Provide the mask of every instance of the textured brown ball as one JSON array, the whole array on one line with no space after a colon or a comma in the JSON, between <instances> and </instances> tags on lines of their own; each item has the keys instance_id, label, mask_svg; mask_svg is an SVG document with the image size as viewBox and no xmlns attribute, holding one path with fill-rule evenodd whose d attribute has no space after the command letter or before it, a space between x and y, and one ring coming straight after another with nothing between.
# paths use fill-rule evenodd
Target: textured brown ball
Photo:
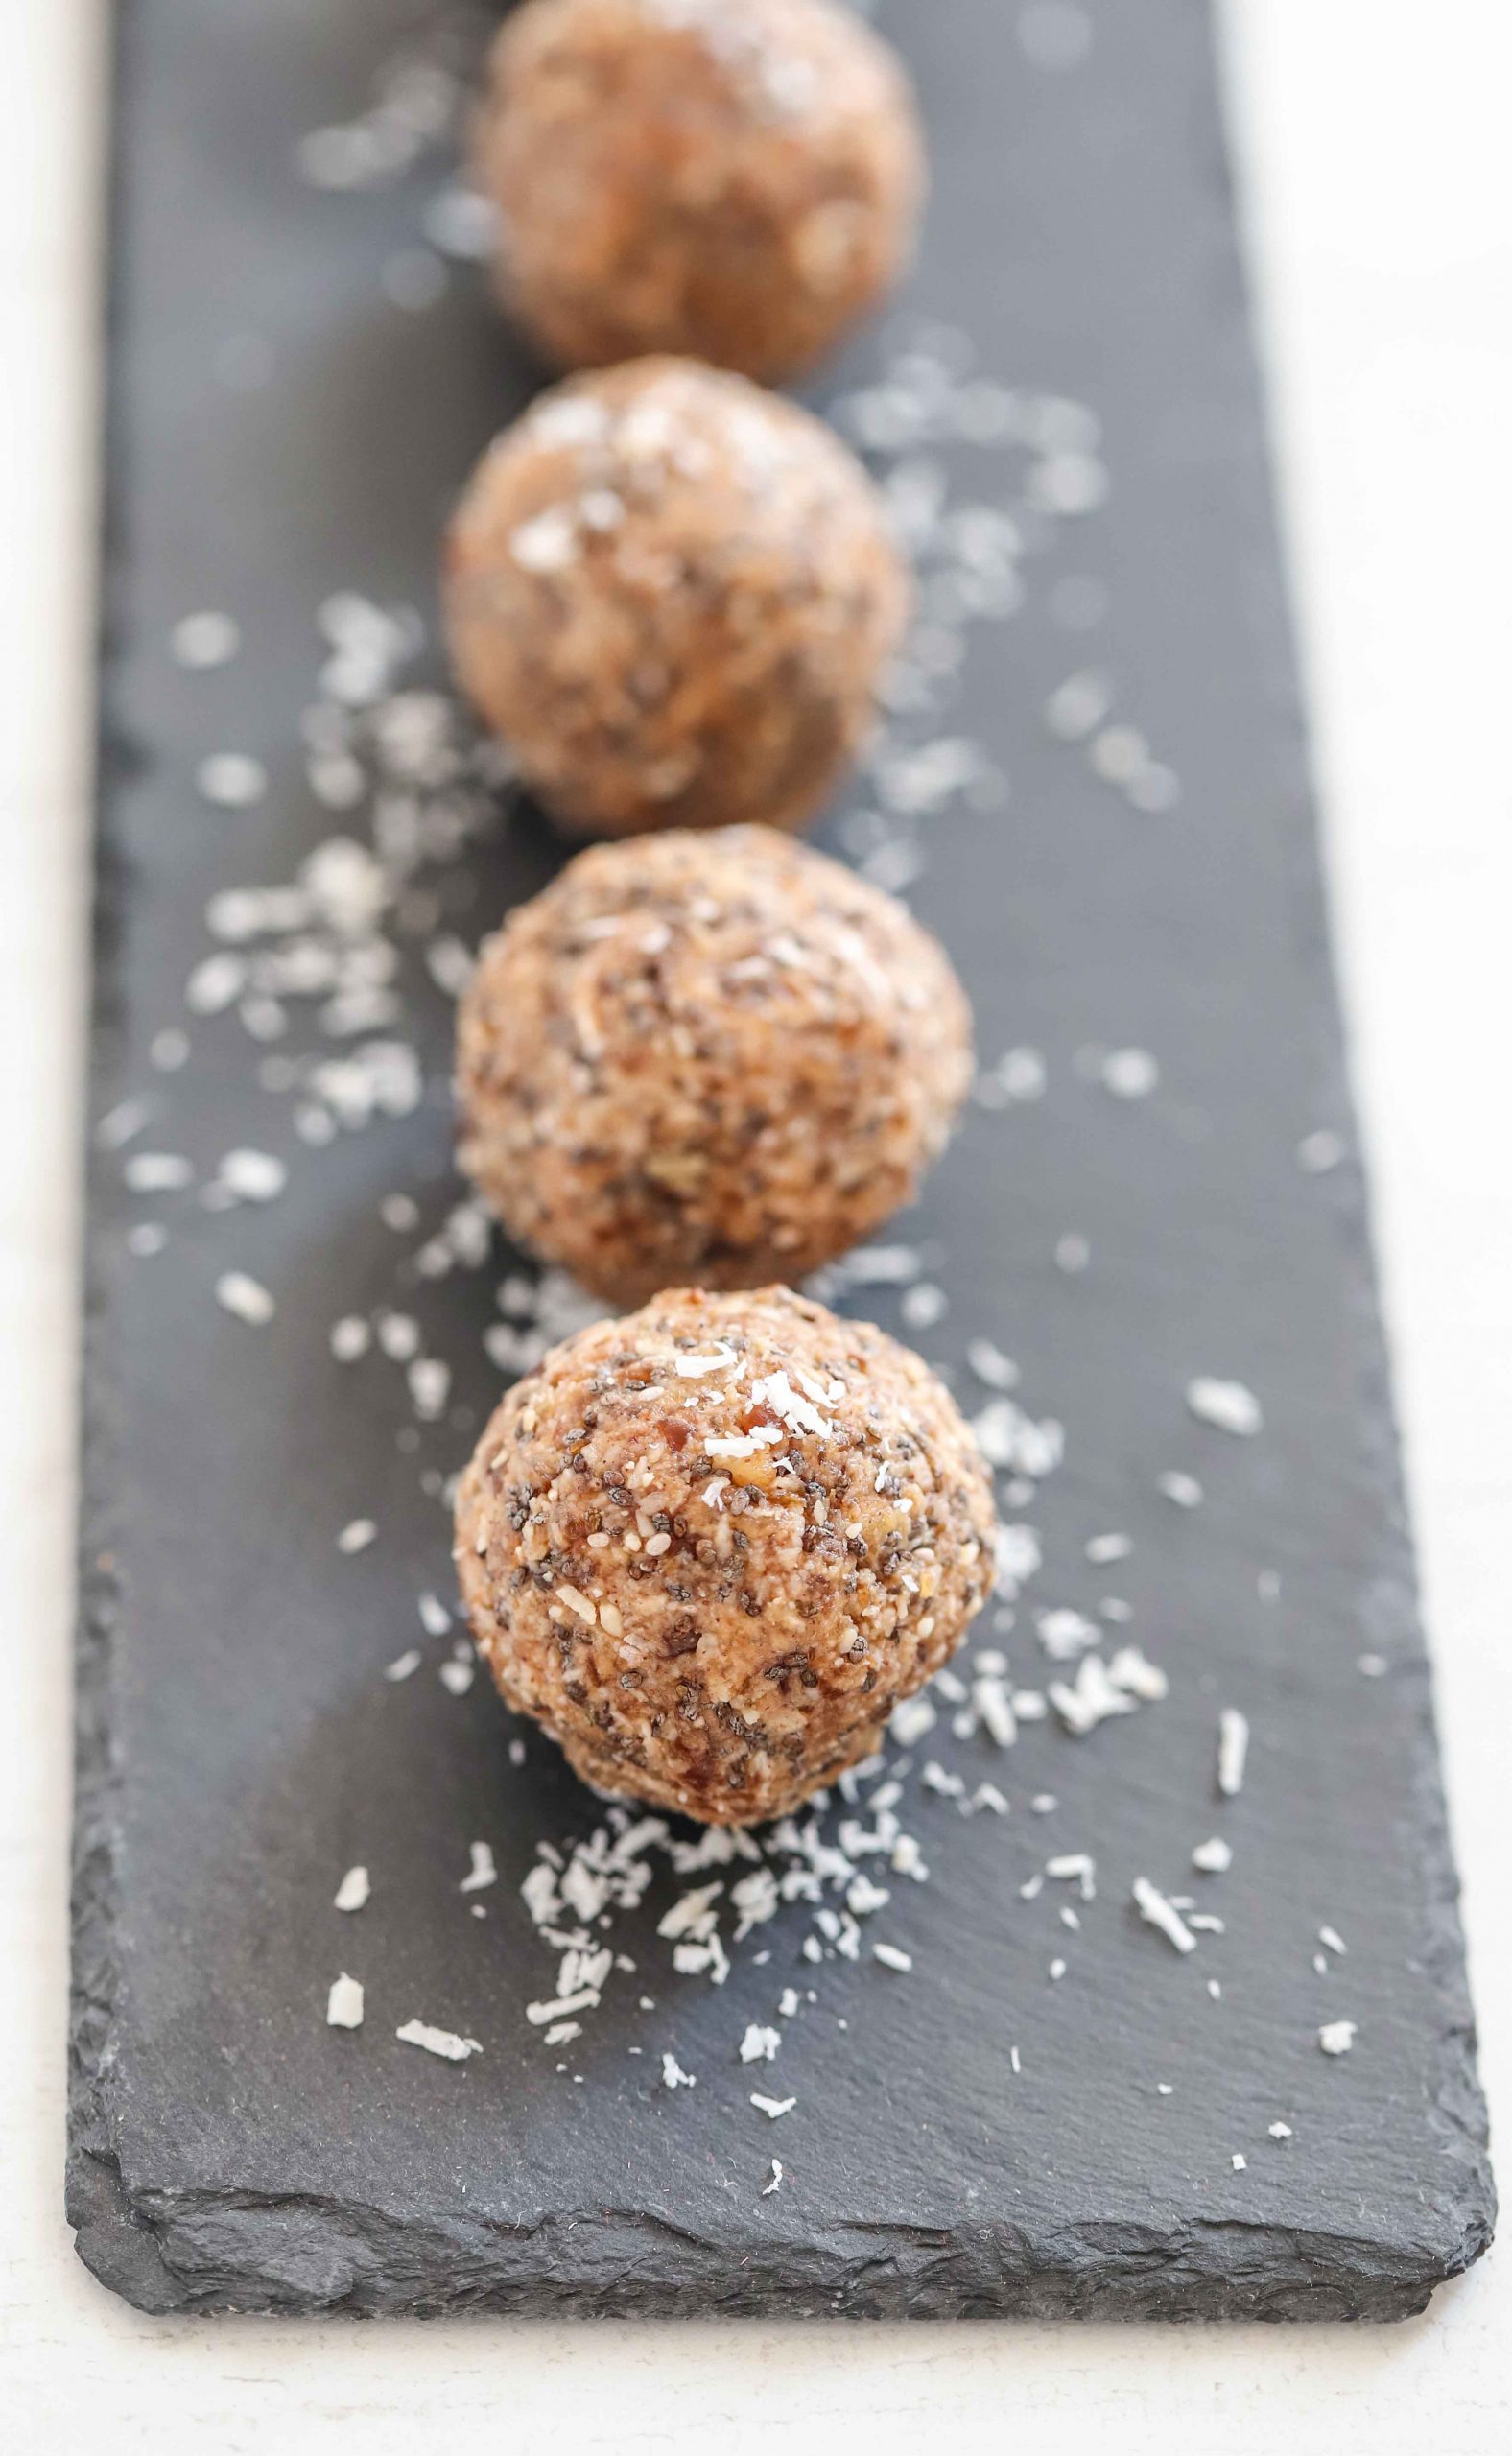
<instances>
[{"instance_id":1,"label":"textured brown ball","mask_svg":"<svg viewBox=\"0 0 1512 2456\"><path fill-rule=\"evenodd\" d=\"M475 148L476 175L502 210L499 283L506 302L559 365L595 366L653 350L679 351L773 382L810 363L880 298L910 253L924 187L924 150L910 87L896 54L850 12L821 0L528 0L498 36Z\"/></svg>"},{"instance_id":2,"label":"textured brown ball","mask_svg":"<svg viewBox=\"0 0 1512 2456\"><path fill-rule=\"evenodd\" d=\"M944 952L897 901L823 856L765 829L670 834L584 851L486 945L460 1012L458 1072L463 1164L513 1236L613 1302L629 1305L667 1286L748 1287L807 1272L857 1242L908 1199L943 1145L971 1076L970 1008Z\"/></svg>"},{"instance_id":3,"label":"textured brown ball","mask_svg":"<svg viewBox=\"0 0 1512 2456\"><path fill-rule=\"evenodd\" d=\"M952 1654L991 1584L995 1523L988 1473L949 1394L920 1359L872 1326L842 1320L780 1287L743 1296L673 1291L627 1318L597 1325L558 1347L503 1400L461 1479L457 1507L457 1567L475 1639L508 1703L543 1723L584 1781L714 1823L743 1825L784 1813L877 1747L891 1710Z\"/></svg>"},{"instance_id":4,"label":"textured brown ball","mask_svg":"<svg viewBox=\"0 0 1512 2456\"><path fill-rule=\"evenodd\" d=\"M549 391L484 458L449 530L444 597L453 659L462 686L554 812L574 827L612 834L754 819L797 826L820 802L873 721L875 684L904 627L910 588L873 484L859 462L815 417L732 376L679 361L646 360Z\"/></svg>"}]
</instances>

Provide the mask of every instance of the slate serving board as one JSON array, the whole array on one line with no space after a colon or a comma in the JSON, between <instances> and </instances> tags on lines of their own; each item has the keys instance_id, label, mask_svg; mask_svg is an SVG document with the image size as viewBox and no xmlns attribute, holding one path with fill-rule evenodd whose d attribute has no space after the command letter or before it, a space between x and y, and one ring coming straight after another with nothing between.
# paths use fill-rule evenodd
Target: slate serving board
<instances>
[{"instance_id":1,"label":"slate serving board","mask_svg":"<svg viewBox=\"0 0 1512 2456\"><path fill-rule=\"evenodd\" d=\"M1396 2317L1486 2245L1494 2199L1213 65L1198 0L1021 9L967 0L880 12L913 61L935 159L921 264L894 319L827 370L815 398L872 446L933 575L907 692L872 768L820 838L906 886L953 948L993 1077L912 1217L903 1272L839 1298L904 1331L988 1405L971 1342L1010 1352L1025 1409L1064 1426L1064 1463L1006 1492L1045 1565L978 1650L1004 1648L1023 1691L1075 1670L1048 1660L1037 1615L1076 1610L1102 1631L1101 1658L1135 1641L1170 1693L1074 1738L1053 1709L1005 1748L938 1726L905 1760L927 1881L862 1921L854 1960L796 1900L737 1948L723 1985L673 1970L656 1923L683 1887L665 1863L612 1933L620 1972L559 2052L525 2018L555 1961L518 1897L542 1840L570 1854L605 1814L415 1619L417 1593L446 1595L437 1487L501 1380L479 1342L510 1262L498 1248L428 1278L413 1257L461 1199L449 1172L448 1002L421 959L447 933L471 941L561 858L549 830L485 779L461 797L482 828L413 883L389 1039L419 1050L423 1081L366 1129L302 1141L310 1064L345 1045L305 1004L250 1033L202 974L186 1015L183 986L217 951L206 901L227 886L271 886L334 833L366 842L371 775L339 811L303 771L299 722L316 691L319 610L335 591L430 613L437 526L468 462L536 381L488 306L476 267L439 261L426 238L448 178L446 86L393 83L396 58L465 72L485 29L431 0L133 0L119 12L68 2209L83 2258L146 2308ZM335 1319L390 1307L452 1366L439 1416L414 1421L401 1358L341 1365L327 1336ZM232 613L242 629L230 663L187 673L169 651L176 623L199 607ZM1136 1876L1224 1921L1185 1955L1136 1914ZM282 1157L288 1188L273 1202L204 1199L230 1147ZM1198 1376L1257 1395L1264 1429L1238 1437L1192 1415ZM1243 1790L1214 1787L1218 1712L1247 1717ZM414 2016L479 2042L453 2066L394 2035ZM798 1989L776 2060L743 2066L736 2046ZM215 1302L240 1270L276 1301L259 1326ZM339 1972L365 1983L360 2032L325 2023ZM260 762L213 803L198 772L214 753ZM1056 1856L1091 1854L1096 1896L1043 1877ZM361 1862L373 1895L355 1916L332 1907L343 1872ZM1227 1876L1193 1876L1190 1854L1216 1833L1232 1845ZM478 1838L500 1881L459 1891ZM378 1533L344 1555L337 1532L364 1515ZM1160 1477L1196 1478L1200 1505L1177 1506ZM1130 1538L1123 1558L1094 1565L1099 1534Z\"/></svg>"}]
</instances>

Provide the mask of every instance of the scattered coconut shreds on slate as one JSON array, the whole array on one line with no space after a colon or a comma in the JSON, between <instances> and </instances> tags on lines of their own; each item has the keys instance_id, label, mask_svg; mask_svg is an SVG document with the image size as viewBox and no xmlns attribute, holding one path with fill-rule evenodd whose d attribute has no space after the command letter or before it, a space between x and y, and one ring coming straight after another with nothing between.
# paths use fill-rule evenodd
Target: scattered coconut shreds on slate
<instances>
[{"instance_id":1,"label":"scattered coconut shreds on slate","mask_svg":"<svg viewBox=\"0 0 1512 2456\"><path fill-rule=\"evenodd\" d=\"M221 1198L216 1207L233 1201L263 1203L273 1201L284 1190L288 1181L287 1165L276 1156L247 1147L225 1152L210 1191Z\"/></svg>"},{"instance_id":2,"label":"scattered coconut shreds on slate","mask_svg":"<svg viewBox=\"0 0 1512 2456\"><path fill-rule=\"evenodd\" d=\"M483 2050L478 2041L426 2023L418 2019L411 2019L396 2030L395 2035L400 2042L420 2048L440 2059L459 2063Z\"/></svg>"},{"instance_id":3,"label":"scattered coconut shreds on slate","mask_svg":"<svg viewBox=\"0 0 1512 2456\"><path fill-rule=\"evenodd\" d=\"M326 2018L328 2026L352 2030L362 2027L365 2011L365 1996L363 1984L343 1972L331 1985L328 1996Z\"/></svg>"},{"instance_id":4,"label":"scattered coconut shreds on slate","mask_svg":"<svg viewBox=\"0 0 1512 2456\"><path fill-rule=\"evenodd\" d=\"M154 1034L150 1045L150 1061L156 1070L167 1073L177 1072L188 1062L191 1052L191 1044L187 1033L177 1027L167 1027Z\"/></svg>"},{"instance_id":5,"label":"scattered coconut shreds on slate","mask_svg":"<svg viewBox=\"0 0 1512 2456\"><path fill-rule=\"evenodd\" d=\"M247 1324L256 1327L265 1326L273 1319L276 1309L275 1300L264 1287L244 1272L228 1270L218 1279L215 1289L217 1300L225 1311Z\"/></svg>"},{"instance_id":6,"label":"scattered coconut shreds on slate","mask_svg":"<svg viewBox=\"0 0 1512 2456\"><path fill-rule=\"evenodd\" d=\"M1346 1146L1341 1137L1329 1129L1319 1129L1302 1138L1296 1148L1297 1164L1305 1173L1312 1175L1325 1174L1338 1167L1346 1156Z\"/></svg>"},{"instance_id":7,"label":"scattered coconut shreds on slate","mask_svg":"<svg viewBox=\"0 0 1512 2456\"><path fill-rule=\"evenodd\" d=\"M1144 1099L1155 1091L1160 1079L1158 1063L1150 1052L1137 1048L1126 1048L1110 1051L1101 1059L1100 1079L1104 1088L1121 1100Z\"/></svg>"},{"instance_id":8,"label":"scattered coconut shreds on slate","mask_svg":"<svg viewBox=\"0 0 1512 2456\"><path fill-rule=\"evenodd\" d=\"M1188 1383L1186 1396L1189 1409L1198 1421L1239 1437L1252 1437L1264 1430L1264 1417L1260 1404L1252 1391L1240 1382L1199 1377Z\"/></svg>"},{"instance_id":9,"label":"scattered coconut shreds on slate","mask_svg":"<svg viewBox=\"0 0 1512 2456\"><path fill-rule=\"evenodd\" d=\"M1124 1559L1133 1551L1132 1540L1126 1534L1112 1532L1089 1539L1083 1548L1086 1559L1094 1565L1106 1565Z\"/></svg>"},{"instance_id":10,"label":"scattered coconut shreds on slate","mask_svg":"<svg viewBox=\"0 0 1512 2456\"><path fill-rule=\"evenodd\" d=\"M171 653L176 663L190 671L206 671L228 663L238 652L241 643L240 629L234 619L224 613L205 611L186 615L175 626L170 638Z\"/></svg>"},{"instance_id":11,"label":"scattered coconut shreds on slate","mask_svg":"<svg viewBox=\"0 0 1512 2456\"><path fill-rule=\"evenodd\" d=\"M488 910L474 901L473 851L510 821L511 763L449 696L410 679L424 638L415 614L337 588L319 609L320 666L298 737L306 789L325 819L290 876L249 884L226 823L227 884L206 903L204 949L179 992L195 1038L169 1012L153 1040L162 1092L101 1121L102 1148L170 1140L172 1078L204 1035L241 1037L256 1108L228 1150L140 1152L126 1168L128 1189L248 1216L345 1137L386 1137L388 1193L371 1198L392 1246L391 1277L318 1334L366 1406L388 1405L427 1499L444 1507L460 1447L448 1420L465 1363L429 1318L428 1287L461 1274L479 1282L476 1338L496 1373L514 1378L603 1310L555 1271L499 1266L487 1216L470 1193L408 1186L404 1128L431 1094L418 1027L466 984ZM1055 1570L1076 1600L1024 1606L1046 1569L1034 1500L1075 1439L1021 1375L1011 1323L974 1321L937 1248L877 1242L817 1273L813 1292L917 1338L938 1332L1004 1503L993 1608L954 1668L894 1711L885 1750L795 1817L755 1833L716 1828L697 1838L622 1805L580 1810L569 1828L542 1836L519 1892L549 1968L522 2017L550 2052L575 2041L613 1991L655 2014L613 1926L655 1892L658 1984L724 1986L735 1963L784 1957L806 1983L839 1962L879 1987L929 1967L930 1934L880 1935L947 1856L955 1819L1054 1816L1049 1788L1011 1794L1006 1772L1026 1748L1137 1746L1138 1718L1167 1698L1169 1678L1139 1644L1108 1645L1134 1607L1079 1594L1074 1571L1126 1559L1131 1539L1086 1525ZM1031 588L1045 585L1065 632L1095 626L1107 593L1092 577L1040 577L1047 551L1094 514L1109 490L1096 416L1084 403L1001 383L975 370L961 336L932 329L896 342L876 381L835 405L836 424L875 466L893 527L919 573L919 619L897 662L839 838L861 874L897 892L925 877L950 817L997 810L1010 790L990 757L953 727L957 677L976 632L1014 620ZM453 147L465 97L448 66L417 58L394 64L361 118L308 132L295 168L313 189L390 188ZM1011 1045L977 1076L972 1132L1019 1134L1060 1082L1092 1084L1110 1135L1157 1131L1161 1067L1109 1014L1101 1047L1074 1054ZM1115 683L1081 648L1045 705L1047 728L1105 792L1141 816L1173 810L1181 789ZM374 267L375 294L398 313L423 313L447 286L446 263L486 256L495 221L484 200L445 185L419 205L420 225ZM414 1602L437 1681L459 1699L473 1687L477 1663L441 1594L426 1588ZM817 1998L810 1986L774 1985L775 2012L745 2022L730 2060L736 2071L797 2052L789 2029ZM1002 1888L1014 1917L1033 1918L1046 1880L1095 1901L1094 1836L1073 1833L1032 1878ZM197 772L202 797L224 814L252 810L270 789L264 762L234 747L210 751ZM1104 1876L1184 1955L1218 1925L1124 1869ZM240 650L236 622L212 611L184 616L168 646L185 674L210 672ZM1261 1405L1240 1382L1194 1378L1186 1402L1201 1424L1243 1436L1263 1430ZM460 1835L446 1880L480 1919L500 1874L490 1844ZM1079 10L1022 11L1026 53L1047 68L1085 35ZM214 1282L218 1303L250 1326L273 1319L277 1291L230 1267ZM455 2063L480 2051L477 2041L412 2019L397 2039ZM1063 1277L1078 1281L1093 1256L1077 1227L1052 1228L1047 1249ZM661 2039L630 2046L669 2094L696 2085ZM1345 1156L1341 1139L1319 1127L1296 1145L1299 1170L1322 1176ZM1195 1476L1150 1461L1145 1475L1177 1510L1203 1502ZM382 1660L374 1676L404 1685L427 1661L419 1644ZM334 1540L348 1557L377 1541L374 1517L352 1516ZM355 1913L369 1897L362 1866L343 1877L336 1907ZM1233 1855L1217 1836L1191 1854L1203 1874L1222 1874ZM1054 1906L1084 1954L1093 1932L1063 1894ZM799 2102L751 2091L750 2107L775 2121ZM133 1254L156 1252L167 1232L138 1220ZM1227 1710L1219 1768L1243 1772ZM1326 2052L1344 2053L1354 2029L1335 2022L1319 2034ZM386 1711L421 1712L431 1681ZM257 381L255 368L226 366L227 383ZM526 1738L510 1736L508 1764L526 1762Z\"/></svg>"},{"instance_id":12,"label":"scattered coconut shreds on slate","mask_svg":"<svg viewBox=\"0 0 1512 2456\"><path fill-rule=\"evenodd\" d=\"M1132 1893L1134 1901L1143 1920L1159 1930L1179 1953L1187 1954L1196 1949L1196 1938L1173 1904L1145 1877L1134 1879Z\"/></svg>"},{"instance_id":13,"label":"scattered coconut shreds on slate","mask_svg":"<svg viewBox=\"0 0 1512 2456\"><path fill-rule=\"evenodd\" d=\"M1352 2050L1358 2034L1358 2025L1351 2019L1338 2019L1323 2025L1318 2031L1318 2043L1323 2052L1332 2057L1343 2056Z\"/></svg>"},{"instance_id":14,"label":"scattered coconut shreds on slate","mask_svg":"<svg viewBox=\"0 0 1512 2456\"><path fill-rule=\"evenodd\" d=\"M1238 1709L1224 1708L1219 1715L1217 1780L1219 1792L1225 1798L1236 1798L1243 1787L1249 1744L1249 1726L1246 1718Z\"/></svg>"},{"instance_id":15,"label":"scattered coconut shreds on slate","mask_svg":"<svg viewBox=\"0 0 1512 2456\"><path fill-rule=\"evenodd\" d=\"M179 1154L140 1152L130 1155L123 1165L122 1178L129 1190L134 1193L158 1193L181 1190L192 1184L194 1175L193 1164Z\"/></svg>"},{"instance_id":16,"label":"scattered coconut shreds on slate","mask_svg":"<svg viewBox=\"0 0 1512 2456\"><path fill-rule=\"evenodd\" d=\"M195 776L198 788L205 802L231 811L252 808L264 798L268 788L268 771L260 761L248 754L227 751L213 754L201 762Z\"/></svg>"},{"instance_id":17,"label":"scattered coconut shreds on slate","mask_svg":"<svg viewBox=\"0 0 1512 2456\"><path fill-rule=\"evenodd\" d=\"M144 1129L154 1115L154 1106L142 1099L122 1100L98 1121L94 1130L94 1140L98 1148L111 1151L123 1148Z\"/></svg>"}]
</instances>

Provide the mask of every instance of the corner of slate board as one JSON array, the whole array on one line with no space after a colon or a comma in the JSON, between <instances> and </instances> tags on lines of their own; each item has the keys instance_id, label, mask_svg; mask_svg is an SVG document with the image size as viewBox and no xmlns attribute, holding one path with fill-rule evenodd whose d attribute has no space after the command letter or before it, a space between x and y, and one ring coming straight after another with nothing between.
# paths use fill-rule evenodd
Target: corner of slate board
<instances>
[{"instance_id":1,"label":"corner of slate board","mask_svg":"<svg viewBox=\"0 0 1512 2456\"><path fill-rule=\"evenodd\" d=\"M1027 1869L1023 1779L1009 1824L917 1811L937 1873L900 1930L916 1956L912 1989L826 1964L827 2007L851 2017L845 2052L791 2044L801 2112L752 2137L728 2042L770 2008L760 1970L667 1996L701 2087L674 2096L626 2079L630 2017L604 2005L575 2102L517 2031L543 1967L516 1899L536 1833L585 1833L593 1811L542 1743L514 1773L497 1709L376 1681L408 1623L380 1577L331 1586L327 1557L356 1411L303 1369L351 1280L386 1289L353 1223L397 1177L445 1195L446 1117L427 1112L386 1178L355 1156L338 1194L292 1189L277 1234L332 1260L292 1330L231 1345L207 1290L224 1257L215 1222L191 1222L154 1280L128 1262L120 1169L94 1154L87 1260L67 2212L94 2275L144 2310L1390 2319L1417 2310L1489 2241L1495 2208L1456 1896L1358 1168L1302 1193L1288 1156L1320 1124L1354 1142L1202 0L1091 8L1092 56L1070 75L1027 64L1008 10L966 0L956 11L881 11L917 69L936 157L934 214L911 305L972 327L990 371L1097 403L1118 483L1102 543L1120 629L1099 648L1143 689L1140 718L1179 758L1205 826L1179 858L1128 829L1041 739L1037 710L1079 652L1028 623L977 667L961 720L1005 749L1016 786L1005 820L953 819L976 864L921 880L917 900L959 956L993 1047L1036 1037L1063 1060L1113 1016L1077 1001L1088 966L1186 1086L1185 1120L1240 1107L1228 1177L1202 1170L1199 1135L1143 1145L1084 1112L1070 1144L1026 1116L1021 1157L995 1160L975 1120L905 1232L960 1261L951 1317L1010 1330L1027 1386L1080 1425L1127 1414L1042 1507L1048 1545L1123 1523L1162 1581L1143 1622L1173 1672L1171 1700L1134 1727L1132 1771L1098 1742L1020 1741L1077 1839L1159 1875L1219 1819L1210 1779L1216 1706L1250 1706L1256 1773L1226 1814L1250 1888L1230 1893L1223 2023L1128 1911L1102 1904L1096 1962L1047 1990L1048 1932L983 1937L978 1912ZM305 130L361 110L386 55L416 28L414 0L319 15L289 0L138 0L120 12L93 1117L161 1089L145 1051L199 956L206 885L283 875L326 823L282 791L219 842L183 778L205 746L161 679L167 629L193 605L228 601L257 643L216 702L220 738L279 749L295 723L313 609L338 585L428 602L435 522L477 445L527 384L480 295L450 311L430 362L351 323L383 252L413 241L422 185L321 201L273 175ZM1275 1412L1273 1465L1214 1460L1206 1553L1144 1488L1149 1464L1184 1461L1181 1413L1144 1385L1253 1358ZM226 294L275 322L288 389L219 400L203 370ZM495 1833L506 1953L491 1993L453 1915L461 1836ZM174 1112L185 1147L214 1155L247 1097L225 1041L209 1032ZM478 2019L488 2052L460 2071L393 2043L393 2022L436 2002ZM1112 1260L1092 1332L1042 1255L1073 1218ZM332 1875L366 1854L383 1879L387 1925L331 1935ZM323 2029L323 1990L342 1952L368 1959L369 2026L355 2040ZM1348 2002L1319 1996L1307 1959L1319 1917L1348 1928ZM1276 1560L1298 1594L1285 1646L1235 1581ZM528 894L555 857L527 829L488 883ZM1356 2054L1330 2062L1314 2043L1324 2003L1359 2020ZM755 2192L774 2142L790 2171L778 2199ZM1295 2137L1267 2161L1266 2115L1285 2109ZM269 1473L255 1436L272 1424L291 1455ZM324 1513L309 1575L306 1487ZM874 374L868 340L835 380ZM444 1016L422 1022L443 1075ZM403 1528L430 1561L432 1523Z\"/></svg>"}]
</instances>

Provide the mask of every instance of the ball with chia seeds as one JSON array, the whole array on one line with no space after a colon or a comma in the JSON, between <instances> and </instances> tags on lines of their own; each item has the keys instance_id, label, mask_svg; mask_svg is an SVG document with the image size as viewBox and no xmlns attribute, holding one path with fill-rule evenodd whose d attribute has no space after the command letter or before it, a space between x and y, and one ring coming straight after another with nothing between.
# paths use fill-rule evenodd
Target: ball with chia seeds
<instances>
[{"instance_id":1,"label":"ball with chia seeds","mask_svg":"<svg viewBox=\"0 0 1512 2456\"><path fill-rule=\"evenodd\" d=\"M909 1199L945 1143L971 1078L971 1014L945 952L898 901L825 857L768 829L738 828L698 834L679 831L587 849L486 943L460 1010L458 1069L461 1162L513 1238L610 1301L626 1306L670 1286L748 1287L805 1274L863 1238Z\"/></svg>"},{"instance_id":2,"label":"ball with chia seeds","mask_svg":"<svg viewBox=\"0 0 1512 2456\"><path fill-rule=\"evenodd\" d=\"M774 382L812 362L882 297L910 254L925 185L923 144L909 82L895 52L849 11L826 0L528 0L498 36L474 147L477 180L501 209L498 278L505 302L557 365L597 366L653 350L677 351Z\"/></svg>"},{"instance_id":3,"label":"ball with chia seeds","mask_svg":"<svg viewBox=\"0 0 1512 2456\"><path fill-rule=\"evenodd\" d=\"M595 1325L556 1348L502 1401L461 1479L457 1505L457 1564L474 1638L508 1703L546 1727L585 1782L715 1824L747 1824L785 1813L880 1745L889 1712L950 1657L992 1584L995 1523L988 1472L950 1395L920 1359L883 1333L777 1287L747 1294L671 1291L629 1317Z\"/></svg>"},{"instance_id":4,"label":"ball with chia seeds","mask_svg":"<svg viewBox=\"0 0 1512 2456\"><path fill-rule=\"evenodd\" d=\"M450 525L443 593L453 660L461 685L550 809L573 829L612 835L752 819L796 827L818 806L871 727L878 676L900 640L910 592L876 490L858 460L812 414L732 375L664 358L641 361L550 390L485 454Z\"/></svg>"}]
</instances>

